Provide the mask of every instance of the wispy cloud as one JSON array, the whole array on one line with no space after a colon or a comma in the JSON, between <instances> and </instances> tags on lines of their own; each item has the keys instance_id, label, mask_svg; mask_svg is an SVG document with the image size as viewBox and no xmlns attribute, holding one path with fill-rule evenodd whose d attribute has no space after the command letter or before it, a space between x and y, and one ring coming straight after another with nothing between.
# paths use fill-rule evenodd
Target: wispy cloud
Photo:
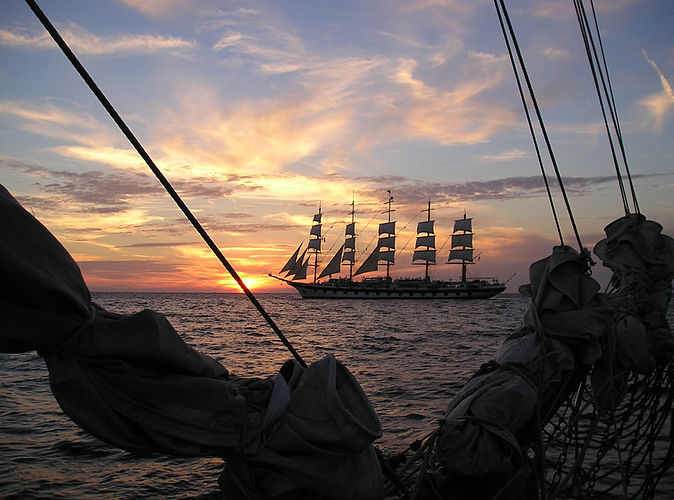
<instances>
[{"instance_id":1,"label":"wispy cloud","mask_svg":"<svg viewBox=\"0 0 674 500\"><path fill-rule=\"evenodd\" d=\"M198 46L196 42L176 37L151 34L120 34L103 36L95 34L73 23L60 24L56 23L57 28L66 42L76 53L86 55L109 55L126 56L148 54L155 54L161 52L169 52L175 54L184 54ZM0 28L0 44L17 49L32 50L57 49L56 45L48 34L44 31L32 32L22 28Z\"/></svg>"},{"instance_id":2,"label":"wispy cloud","mask_svg":"<svg viewBox=\"0 0 674 500\"><path fill-rule=\"evenodd\" d=\"M652 128L657 131L661 130L666 117L674 107L674 94L671 85L656 63L648 57L645 51L643 51L644 57L653 68L659 77L662 88L660 92L648 96L640 101L641 105L646 108L653 121Z\"/></svg>"},{"instance_id":3,"label":"wispy cloud","mask_svg":"<svg viewBox=\"0 0 674 500\"><path fill-rule=\"evenodd\" d=\"M504 151L500 153L491 155L483 155L479 157L481 160L489 162L507 162L520 159L525 158L530 156L530 152L522 150L514 149L512 150Z\"/></svg>"}]
</instances>

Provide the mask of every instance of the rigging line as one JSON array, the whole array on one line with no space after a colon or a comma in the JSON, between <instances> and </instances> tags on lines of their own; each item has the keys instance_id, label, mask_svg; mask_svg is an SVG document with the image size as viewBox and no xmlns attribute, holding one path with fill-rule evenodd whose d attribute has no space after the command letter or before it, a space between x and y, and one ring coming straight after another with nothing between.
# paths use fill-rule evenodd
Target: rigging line
<instances>
[{"instance_id":1,"label":"rigging line","mask_svg":"<svg viewBox=\"0 0 674 500\"><path fill-rule=\"evenodd\" d=\"M262 306L192 213L156 165L140 143L79 61L55 28L34 0L25 0L28 5L83 79L118 126L182 211L213 252L237 283L282 342L302 367L307 366L299 354L290 343L270 316Z\"/></svg>"},{"instance_id":2,"label":"rigging line","mask_svg":"<svg viewBox=\"0 0 674 500\"><path fill-rule=\"evenodd\" d=\"M503 34L520 96L535 150L537 158L541 171L550 205L553 217L562 247L564 242L559 220L554 203L548 179L541 156L540 150L534 129L519 75L512 51L509 38L508 39L501 12L496 1L495 4L497 10L499 21Z\"/></svg>"},{"instance_id":3,"label":"rigging line","mask_svg":"<svg viewBox=\"0 0 674 500\"><path fill-rule=\"evenodd\" d=\"M602 114L608 138L610 148L616 172L621 197L626 216L630 214L627 196L611 134L601 90L599 84L600 77L605 95L608 93L601 67L599 66L597 54L591 32L589 30L588 21L585 13L583 3L579 0L574 0L574 4L590 67ZM613 110L609 103L609 110L615 126L616 119ZM596 67L594 62L597 61Z\"/></svg>"},{"instance_id":4,"label":"rigging line","mask_svg":"<svg viewBox=\"0 0 674 500\"><path fill-rule=\"evenodd\" d=\"M509 33L518 57L519 64L526 82L528 89L539 123L546 145L559 185L560 189L575 236L581 253L583 252L583 247L567 194L563 182L552 148L533 89L514 31L511 21L503 0L500 0L500 2Z\"/></svg>"},{"instance_id":5,"label":"rigging line","mask_svg":"<svg viewBox=\"0 0 674 500\"><path fill-rule=\"evenodd\" d=\"M637 197L629 166L626 155L625 147L617 113L617 107L615 103L614 94L609 73L604 51L602 39L599 27L593 0L590 0L594 23L603 63L605 73L608 85L610 101L613 111L615 117L614 121L614 125L616 129L616 133L620 147L625 169L627 175L633 202L636 212L640 213Z\"/></svg>"}]
</instances>

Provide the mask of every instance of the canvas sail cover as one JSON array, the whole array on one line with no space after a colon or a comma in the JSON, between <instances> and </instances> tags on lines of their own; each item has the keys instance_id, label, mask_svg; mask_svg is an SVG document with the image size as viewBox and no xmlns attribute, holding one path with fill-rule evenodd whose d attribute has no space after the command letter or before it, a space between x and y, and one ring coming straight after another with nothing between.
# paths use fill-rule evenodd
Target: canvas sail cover
<instances>
[{"instance_id":1,"label":"canvas sail cover","mask_svg":"<svg viewBox=\"0 0 674 500\"><path fill-rule=\"evenodd\" d=\"M586 427L594 425L591 418L610 420L617 434L611 440L620 439L620 427L630 416L621 417L620 402L633 398L638 388L628 387L628 373L633 372L648 375L658 366L664 367L674 361L674 336L667 320L674 275L674 239L662 233L662 226L640 214L628 214L605 227L606 237L595 245L594 252L613 273L611 283L617 290L613 293L599 293L600 286L588 273L588 257L567 246L555 246L550 256L532 264L529 269L530 283L519 288L520 292L530 298L529 310L524 315L521 329L507 339L491 361L483 365L448 406L433 452L448 477L458 477L458 484L442 484L450 491L454 486L465 488L470 481L484 484L487 478L508 478L532 457L522 456L548 422L542 419L533 429L531 424L542 415L552 415L570 394L580 394L579 385L589 379L594 409L583 407L582 416ZM491 493L498 491L503 483L495 483ZM644 391L653 390L646 385Z\"/></svg>"},{"instance_id":2,"label":"canvas sail cover","mask_svg":"<svg viewBox=\"0 0 674 500\"><path fill-rule=\"evenodd\" d=\"M328 264L320 274L318 277L319 279L326 276L333 274L339 273L341 268L342 254L344 247L343 245L333 257Z\"/></svg>"},{"instance_id":3,"label":"canvas sail cover","mask_svg":"<svg viewBox=\"0 0 674 500\"><path fill-rule=\"evenodd\" d=\"M413 261L421 260L427 262L432 263L436 263L436 249L431 249L429 250L415 250L413 253Z\"/></svg>"},{"instance_id":4,"label":"canvas sail cover","mask_svg":"<svg viewBox=\"0 0 674 500\"><path fill-rule=\"evenodd\" d=\"M435 235L431 235L429 236L418 236L416 240L416 243L415 248L422 246L431 247L435 247Z\"/></svg>"},{"instance_id":5,"label":"canvas sail cover","mask_svg":"<svg viewBox=\"0 0 674 500\"><path fill-rule=\"evenodd\" d=\"M187 345L162 314L148 310L128 315L114 314L94 305L77 265L57 240L0 185L0 317L0 352L15 353L37 350L47 364L51 389L64 412L84 430L110 444L137 454L162 453L182 457L207 456L227 458L240 473L234 477L259 498L290 495L297 491L316 497L373 499L383 497L382 478L372 441L381 435L381 428L372 407L355 379L335 357L327 357L303 369L295 361L286 363L274 378L230 380L225 366Z\"/></svg>"},{"instance_id":6,"label":"canvas sail cover","mask_svg":"<svg viewBox=\"0 0 674 500\"><path fill-rule=\"evenodd\" d=\"M319 251L321 250L321 238L317 238L313 239L308 240L308 249L313 249Z\"/></svg>"},{"instance_id":7,"label":"canvas sail cover","mask_svg":"<svg viewBox=\"0 0 674 500\"><path fill-rule=\"evenodd\" d=\"M454 231L455 232L462 231L471 232L472 230L472 219L470 218L463 218L465 219L461 219L455 220Z\"/></svg>"},{"instance_id":8,"label":"canvas sail cover","mask_svg":"<svg viewBox=\"0 0 674 500\"><path fill-rule=\"evenodd\" d=\"M469 262L473 262L473 249L460 249L456 250L452 249L449 254L449 261L456 260L460 260Z\"/></svg>"},{"instance_id":9,"label":"canvas sail cover","mask_svg":"<svg viewBox=\"0 0 674 500\"><path fill-rule=\"evenodd\" d=\"M417 229L417 233L434 233L434 221L432 220L430 221L424 221L418 222Z\"/></svg>"},{"instance_id":10,"label":"canvas sail cover","mask_svg":"<svg viewBox=\"0 0 674 500\"><path fill-rule=\"evenodd\" d=\"M462 247L473 247L472 242L473 234L455 234L451 236L451 248Z\"/></svg>"},{"instance_id":11,"label":"canvas sail cover","mask_svg":"<svg viewBox=\"0 0 674 500\"><path fill-rule=\"evenodd\" d=\"M313 225L310 230L310 235L319 237L320 239L321 233L322 224L318 224L317 225Z\"/></svg>"},{"instance_id":12,"label":"canvas sail cover","mask_svg":"<svg viewBox=\"0 0 674 500\"><path fill-rule=\"evenodd\" d=\"M374 249L374 250L361 265L356 272L353 273L354 276L368 272L376 271L378 268L378 264L380 251L378 247Z\"/></svg>"},{"instance_id":13,"label":"canvas sail cover","mask_svg":"<svg viewBox=\"0 0 674 500\"><path fill-rule=\"evenodd\" d=\"M385 234L394 234L395 232L395 227L396 221L391 221L393 222L388 222L379 224L379 230L378 234L380 235Z\"/></svg>"},{"instance_id":14,"label":"canvas sail cover","mask_svg":"<svg viewBox=\"0 0 674 500\"><path fill-rule=\"evenodd\" d=\"M295 268L297 260L298 255L302 245L301 243L296 250L290 258L279 272L279 273L290 272Z\"/></svg>"},{"instance_id":15,"label":"canvas sail cover","mask_svg":"<svg viewBox=\"0 0 674 500\"><path fill-rule=\"evenodd\" d=\"M355 223L349 223L346 225L345 232L345 236L354 236L355 238Z\"/></svg>"},{"instance_id":16,"label":"canvas sail cover","mask_svg":"<svg viewBox=\"0 0 674 500\"><path fill-rule=\"evenodd\" d=\"M382 247L389 248L395 248L395 241L396 237L394 236L386 236L388 237L383 237L379 238L378 243L378 245L381 249Z\"/></svg>"}]
</instances>

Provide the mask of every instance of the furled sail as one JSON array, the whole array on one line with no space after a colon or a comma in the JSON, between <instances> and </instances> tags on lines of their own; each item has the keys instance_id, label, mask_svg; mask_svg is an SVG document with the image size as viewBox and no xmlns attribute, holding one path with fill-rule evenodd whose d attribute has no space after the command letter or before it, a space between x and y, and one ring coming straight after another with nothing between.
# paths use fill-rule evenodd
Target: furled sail
<instances>
[{"instance_id":1,"label":"furled sail","mask_svg":"<svg viewBox=\"0 0 674 500\"><path fill-rule=\"evenodd\" d=\"M328 264L320 274L318 277L319 279L333 274L339 273L341 268L342 254L344 248L343 244L338 251L333 257Z\"/></svg>"}]
</instances>

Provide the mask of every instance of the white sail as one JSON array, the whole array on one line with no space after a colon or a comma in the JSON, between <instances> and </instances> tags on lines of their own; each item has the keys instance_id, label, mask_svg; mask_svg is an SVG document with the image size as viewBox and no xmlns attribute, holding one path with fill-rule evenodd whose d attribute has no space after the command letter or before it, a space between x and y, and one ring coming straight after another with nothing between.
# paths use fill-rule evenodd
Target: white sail
<instances>
[{"instance_id":1,"label":"white sail","mask_svg":"<svg viewBox=\"0 0 674 500\"><path fill-rule=\"evenodd\" d=\"M299 280L306 279L309 261L311 259L308 257L303 263L300 267L298 271L291 280Z\"/></svg>"},{"instance_id":2,"label":"white sail","mask_svg":"<svg viewBox=\"0 0 674 500\"><path fill-rule=\"evenodd\" d=\"M353 222L347 224L345 230L345 236L355 236L355 223Z\"/></svg>"},{"instance_id":3,"label":"white sail","mask_svg":"<svg viewBox=\"0 0 674 500\"><path fill-rule=\"evenodd\" d=\"M472 243L473 233L468 233L466 234L456 234L452 235L451 240L451 248L462 247L473 247Z\"/></svg>"},{"instance_id":4,"label":"white sail","mask_svg":"<svg viewBox=\"0 0 674 500\"><path fill-rule=\"evenodd\" d=\"M473 249L455 249L450 250L449 261L456 260L460 260L469 262L473 262Z\"/></svg>"},{"instance_id":5,"label":"white sail","mask_svg":"<svg viewBox=\"0 0 674 500\"><path fill-rule=\"evenodd\" d=\"M379 254L379 260L382 260L388 262L392 264L394 263L395 256L395 252L393 250L389 250L387 251L380 251Z\"/></svg>"},{"instance_id":6,"label":"white sail","mask_svg":"<svg viewBox=\"0 0 674 500\"><path fill-rule=\"evenodd\" d=\"M291 271L295 266L296 268L297 257L302 246L302 242L300 244L296 250L292 255L290 258L279 272L279 274L282 273Z\"/></svg>"},{"instance_id":7,"label":"white sail","mask_svg":"<svg viewBox=\"0 0 674 500\"><path fill-rule=\"evenodd\" d=\"M379 248L385 247L387 248L391 248L391 249L395 248L395 241L396 237L394 236L386 236L388 237L383 237L379 238L378 243Z\"/></svg>"},{"instance_id":8,"label":"white sail","mask_svg":"<svg viewBox=\"0 0 674 500\"><path fill-rule=\"evenodd\" d=\"M395 232L395 221L391 221L393 222L388 222L379 224L379 235L386 234L394 234Z\"/></svg>"},{"instance_id":9,"label":"white sail","mask_svg":"<svg viewBox=\"0 0 674 500\"><path fill-rule=\"evenodd\" d=\"M317 279L319 279L329 275L339 273L341 268L342 254L344 247L343 245L333 257L328 264L320 274Z\"/></svg>"},{"instance_id":10,"label":"white sail","mask_svg":"<svg viewBox=\"0 0 674 500\"><path fill-rule=\"evenodd\" d=\"M472 219L470 218L463 218L465 219L461 219L455 220L454 231L454 232L463 231L471 232L472 230Z\"/></svg>"},{"instance_id":11,"label":"white sail","mask_svg":"<svg viewBox=\"0 0 674 500\"><path fill-rule=\"evenodd\" d=\"M315 239L310 239L308 242L308 249L314 249L318 251L322 250L321 249L321 241L320 237Z\"/></svg>"},{"instance_id":12,"label":"white sail","mask_svg":"<svg viewBox=\"0 0 674 500\"><path fill-rule=\"evenodd\" d=\"M355 250L355 238L348 238L350 239L346 239L344 244L344 248L347 249Z\"/></svg>"},{"instance_id":13,"label":"white sail","mask_svg":"<svg viewBox=\"0 0 674 500\"><path fill-rule=\"evenodd\" d=\"M378 269L379 251L378 246L368 257L361 265L357 271L353 273L354 276L360 274L368 272L376 271Z\"/></svg>"},{"instance_id":14,"label":"white sail","mask_svg":"<svg viewBox=\"0 0 674 500\"><path fill-rule=\"evenodd\" d=\"M321 220L322 214L320 213L313 215L313 221L316 222L321 223Z\"/></svg>"},{"instance_id":15,"label":"white sail","mask_svg":"<svg viewBox=\"0 0 674 500\"><path fill-rule=\"evenodd\" d=\"M429 235L427 236L418 236L416 240L416 243L415 248L422 246L429 247L435 247L435 235Z\"/></svg>"},{"instance_id":16,"label":"white sail","mask_svg":"<svg viewBox=\"0 0 674 500\"><path fill-rule=\"evenodd\" d=\"M344 250L342 258L342 262L349 262L354 263L355 261L355 251L353 250Z\"/></svg>"},{"instance_id":17,"label":"white sail","mask_svg":"<svg viewBox=\"0 0 674 500\"><path fill-rule=\"evenodd\" d=\"M310 235L321 237L321 224L317 224L319 225L313 225L310 230Z\"/></svg>"},{"instance_id":18,"label":"white sail","mask_svg":"<svg viewBox=\"0 0 674 500\"><path fill-rule=\"evenodd\" d=\"M413 254L413 261L421 260L427 262L432 263L436 263L436 249L431 249L429 250L415 250Z\"/></svg>"},{"instance_id":19,"label":"white sail","mask_svg":"<svg viewBox=\"0 0 674 500\"><path fill-rule=\"evenodd\" d=\"M434 233L434 221L432 220L430 221L424 221L418 222L417 229L417 233Z\"/></svg>"}]
</instances>

